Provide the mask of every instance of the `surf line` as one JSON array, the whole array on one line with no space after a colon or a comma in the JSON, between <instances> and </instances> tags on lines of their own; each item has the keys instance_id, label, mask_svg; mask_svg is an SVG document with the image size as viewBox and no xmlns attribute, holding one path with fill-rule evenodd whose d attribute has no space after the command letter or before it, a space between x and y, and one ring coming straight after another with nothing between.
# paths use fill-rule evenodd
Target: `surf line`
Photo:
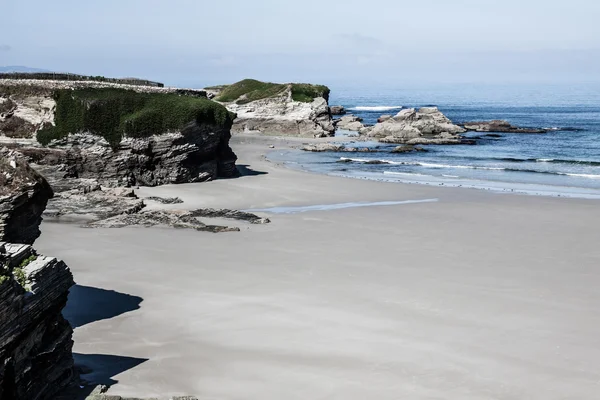
<instances>
[{"instance_id":1,"label":"surf line","mask_svg":"<svg viewBox=\"0 0 600 400\"><path fill-rule=\"evenodd\" d=\"M393 201L371 202L355 202L331 204L326 204L306 206L275 207L269 208L243 210L246 212L264 212L278 214L293 214L314 211L326 211L353 208L363 207L382 206L403 205L425 203L432 203L440 201L436 198L430 199L413 200Z\"/></svg>"}]
</instances>

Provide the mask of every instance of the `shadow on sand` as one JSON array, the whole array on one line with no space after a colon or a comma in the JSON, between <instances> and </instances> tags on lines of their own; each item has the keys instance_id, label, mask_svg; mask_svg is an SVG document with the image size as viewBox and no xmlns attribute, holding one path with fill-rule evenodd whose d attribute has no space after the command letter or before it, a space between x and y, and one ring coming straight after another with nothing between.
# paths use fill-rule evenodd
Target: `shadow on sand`
<instances>
[{"instance_id":1,"label":"shadow on sand","mask_svg":"<svg viewBox=\"0 0 600 400\"><path fill-rule=\"evenodd\" d=\"M63 311L63 315L75 329L97 321L107 320L138 309L143 299L140 297L114 291L80 285L76 285L71 288L67 304ZM71 385L63 394L56 398L62 400L83 400L90 394L96 385L103 385L110 386L118 382L114 377L149 360L147 359L114 355L73 353L76 369L85 383Z\"/></svg>"},{"instance_id":2,"label":"shadow on sand","mask_svg":"<svg viewBox=\"0 0 600 400\"><path fill-rule=\"evenodd\" d=\"M239 164L238 163L237 168L241 176L253 176L269 174L267 172L254 170L249 167L249 165Z\"/></svg>"},{"instance_id":3,"label":"shadow on sand","mask_svg":"<svg viewBox=\"0 0 600 400\"><path fill-rule=\"evenodd\" d=\"M98 384L110 386L119 382L112 377L114 377L126 371L136 367L149 360L148 359L109 355L97 354L85 354L73 353L75 365L81 368L81 377L86 380Z\"/></svg>"},{"instance_id":4,"label":"shadow on sand","mask_svg":"<svg viewBox=\"0 0 600 400\"><path fill-rule=\"evenodd\" d=\"M126 294L114 291L91 287L76 285L71 288L67 305L63 311L63 315L71 324L74 329L90 323L102 320L110 319L128 312L136 310L140 308L140 303L144 300L140 297Z\"/></svg>"},{"instance_id":5,"label":"shadow on sand","mask_svg":"<svg viewBox=\"0 0 600 400\"><path fill-rule=\"evenodd\" d=\"M113 378L126 371L136 367L149 360L147 359L120 356L96 354L85 354L73 353L76 368L80 374L80 379L91 384L82 382L72 385L56 397L55 400L85 400L93 392L97 385L105 385L109 387L119 382Z\"/></svg>"}]
</instances>

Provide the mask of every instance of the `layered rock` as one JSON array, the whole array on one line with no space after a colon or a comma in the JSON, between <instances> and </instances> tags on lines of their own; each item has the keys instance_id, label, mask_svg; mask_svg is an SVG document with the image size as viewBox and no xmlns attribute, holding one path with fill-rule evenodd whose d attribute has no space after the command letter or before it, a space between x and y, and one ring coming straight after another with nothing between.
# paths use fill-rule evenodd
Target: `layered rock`
<instances>
[{"instance_id":1,"label":"layered rock","mask_svg":"<svg viewBox=\"0 0 600 400\"><path fill-rule=\"evenodd\" d=\"M232 133L257 133L271 135L277 135L315 137L333 136L335 131L332 121L328 101L329 88L314 85L298 84L271 84L250 80L246 80L230 86L223 90L215 99L223 103L229 111L237 114L232 129ZM251 92L244 91L244 87L253 88ZM302 93L296 95L297 86Z\"/></svg>"},{"instance_id":2,"label":"layered rock","mask_svg":"<svg viewBox=\"0 0 600 400\"><path fill-rule=\"evenodd\" d=\"M549 131L547 129L537 128L530 128L514 126L507 121L503 120L493 120L491 121L470 122L464 123L464 128L470 131L483 132L519 133L546 133Z\"/></svg>"},{"instance_id":3,"label":"layered rock","mask_svg":"<svg viewBox=\"0 0 600 400\"><path fill-rule=\"evenodd\" d=\"M44 209L53 192L45 179L29 167L24 157L11 150L1 149L0 154L0 398L20 400L31 399L42 400L51 398L71 381L73 368L71 326L62 316L61 312L66 303L69 289L73 284L72 275L64 263L54 258L39 256L30 245L40 235L39 226Z\"/></svg>"},{"instance_id":4,"label":"layered rock","mask_svg":"<svg viewBox=\"0 0 600 400\"><path fill-rule=\"evenodd\" d=\"M404 109L394 116L375 125L367 135L386 143L411 144L456 144L461 143L461 138L460 133L466 132L464 128L454 124L435 107L425 107L418 110L413 108L409 109Z\"/></svg>"},{"instance_id":5,"label":"layered rock","mask_svg":"<svg viewBox=\"0 0 600 400\"><path fill-rule=\"evenodd\" d=\"M180 132L163 134L144 138L128 138L123 140L116 151L103 137L87 134L75 134L52 143L51 147L54 151L47 152L39 161L43 164L63 165L70 175L75 177L95 179L109 186L123 185L127 186L136 185L154 186L158 185L208 181L221 177L235 177L238 173L235 164L237 158L229 146L230 134L228 130L209 125L192 122L183 128Z\"/></svg>"},{"instance_id":6,"label":"layered rock","mask_svg":"<svg viewBox=\"0 0 600 400\"><path fill-rule=\"evenodd\" d=\"M68 385L73 378L72 337L72 328L62 315L62 310L66 304L69 289L73 284L73 277L67 266L61 261L54 258L38 255L30 246L0 243L0 315L0 399L26 400L33 399L39 400L54 399L56 394Z\"/></svg>"},{"instance_id":7,"label":"layered rock","mask_svg":"<svg viewBox=\"0 0 600 400\"><path fill-rule=\"evenodd\" d=\"M0 150L0 241L7 241L15 243L21 243L32 244L40 235L39 225L41 221L41 217L49 199L53 196L53 192L45 178L31 168L23 157L17 152L5 148Z\"/></svg>"}]
</instances>

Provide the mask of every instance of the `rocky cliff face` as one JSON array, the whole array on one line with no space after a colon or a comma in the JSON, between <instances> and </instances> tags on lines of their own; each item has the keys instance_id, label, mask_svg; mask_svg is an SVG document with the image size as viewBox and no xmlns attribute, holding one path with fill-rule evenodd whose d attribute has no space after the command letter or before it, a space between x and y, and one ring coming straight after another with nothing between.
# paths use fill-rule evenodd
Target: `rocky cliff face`
<instances>
[{"instance_id":1,"label":"rocky cliff face","mask_svg":"<svg viewBox=\"0 0 600 400\"><path fill-rule=\"evenodd\" d=\"M456 144L461 143L461 138L459 134L466 130L454 124L435 107L425 107L418 110L413 108L400 111L398 114L375 125L371 131L367 134L370 137L376 138L383 142L391 143L410 144Z\"/></svg>"},{"instance_id":2,"label":"rocky cliff face","mask_svg":"<svg viewBox=\"0 0 600 400\"><path fill-rule=\"evenodd\" d=\"M118 150L114 151L107 141L100 137L88 134L76 134L52 143L52 151L41 151L38 163L59 166L70 176L74 177L95 179L108 186L123 186L139 185L154 186L158 185L208 181L221 177L233 177L238 174L235 164L237 158L229 146L230 134L228 130L208 125L202 125L192 122L179 132L159 135L146 138L126 139L121 142Z\"/></svg>"},{"instance_id":3,"label":"rocky cliff face","mask_svg":"<svg viewBox=\"0 0 600 400\"><path fill-rule=\"evenodd\" d=\"M32 244L40 236L39 225L41 221L41 216L49 200L54 195L52 190L45 179L31 168L22 156L15 152L7 149L0 149L0 241L7 241L15 243L21 243Z\"/></svg>"},{"instance_id":4,"label":"rocky cliff face","mask_svg":"<svg viewBox=\"0 0 600 400\"><path fill-rule=\"evenodd\" d=\"M41 217L52 191L44 178L30 168L23 157L10 150L2 149L0 153L0 399L31 400L41 400L50 399L70 382L73 370L71 327L62 316L61 312L66 303L69 289L73 284L72 275L64 263L55 259L38 255L29 245L4 243L10 241L17 243L32 243L40 235L39 226Z\"/></svg>"},{"instance_id":5,"label":"rocky cliff face","mask_svg":"<svg viewBox=\"0 0 600 400\"><path fill-rule=\"evenodd\" d=\"M16 400L50 400L70 383L73 377L72 338L72 328L60 313L66 304L69 289L73 284L72 274L64 263L54 258L38 255L30 246L0 243L0 337L0 398Z\"/></svg>"}]
</instances>

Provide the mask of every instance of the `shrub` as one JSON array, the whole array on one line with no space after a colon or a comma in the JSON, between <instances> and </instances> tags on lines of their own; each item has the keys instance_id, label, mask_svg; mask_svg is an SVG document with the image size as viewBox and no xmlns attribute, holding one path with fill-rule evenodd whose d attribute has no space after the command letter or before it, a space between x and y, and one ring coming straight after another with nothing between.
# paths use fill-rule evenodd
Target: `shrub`
<instances>
[{"instance_id":1,"label":"shrub","mask_svg":"<svg viewBox=\"0 0 600 400\"><path fill-rule=\"evenodd\" d=\"M313 102L315 98L322 97L327 100L329 99L330 89L326 86L322 85L302 84L298 84L296 83L291 85L292 97L293 101L306 102Z\"/></svg>"},{"instance_id":2,"label":"shrub","mask_svg":"<svg viewBox=\"0 0 600 400\"><path fill-rule=\"evenodd\" d=\"M13 138L28 138L32 136L35 131L35 126L29 122L17 116L13 116L0 123L0 132L4 133L5 136Z\"/></svg>"},{"instance_id":3,"label":"shrub","mask_svg":"<svg viewBox=\"0 0 600 400\"><path fill-rule=\"evenodd\" d=\"M16 103L9 98L0 103L0 114L2 114L8 112L12 110L16 107Z\"/></svg>"},{"instance_id":4,"label":"shrub","mask_svg":"<svg viewBox=\"0 0 600 400\"><path fill-rule=\"evenodd\" d=\"M113 148L117 148L123 137L134 137L139 138L179 130L192 121L216 125L227 129L231 127L235 114L229 112L221 105L205 98L183 96L173 93L140 93L130 90L109 88L99 89L88 88L73 90L58 90L53 94L56 101L55 126L48 126L38 131L37 140L45 146L53 140L66 137L69 133L88 132L105 138Z\"/></svg>"}]
</instances>

